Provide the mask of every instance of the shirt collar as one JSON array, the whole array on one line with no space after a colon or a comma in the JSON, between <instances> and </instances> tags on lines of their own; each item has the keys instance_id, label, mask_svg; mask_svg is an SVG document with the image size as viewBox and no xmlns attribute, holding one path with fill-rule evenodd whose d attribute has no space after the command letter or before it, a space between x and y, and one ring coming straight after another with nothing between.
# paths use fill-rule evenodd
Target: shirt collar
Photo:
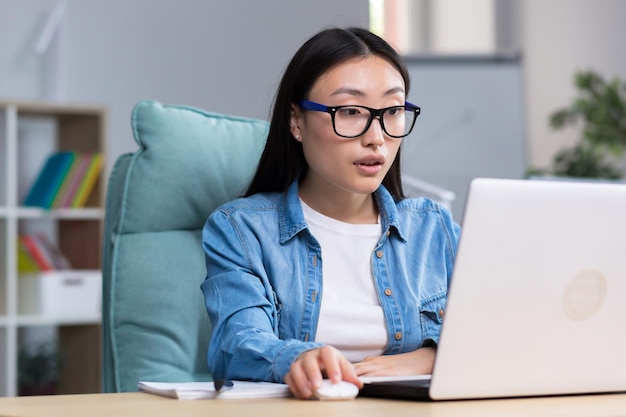
<instances>
[{"instance_id":1,"label":"shirt collar","mask_svg":"<svg viewBox=\"0 0 626 417\"><path fill-rule=\"evenodd\" d=\"M303 230L308 228L304 216L299 200L299 188L297 180L290 185L280 201L279 212L280 243L283 244ZM405 234L401 229L398 216L398 211L394 199L385 187L381 185L374 193L374 197L379 208L382 225L382 229L385 234L394 230L402 241L406 241Z\"/></svg>"}]
</instances>

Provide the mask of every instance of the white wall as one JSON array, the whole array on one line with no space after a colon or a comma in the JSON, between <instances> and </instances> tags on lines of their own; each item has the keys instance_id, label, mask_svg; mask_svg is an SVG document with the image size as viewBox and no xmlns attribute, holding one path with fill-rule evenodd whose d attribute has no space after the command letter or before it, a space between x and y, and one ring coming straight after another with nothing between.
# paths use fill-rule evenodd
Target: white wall
<instances>
[{"instance_id":1,"label":"white wall","mask_svg":"<svg viewBox=\"0 0 626 417\"><path fill-rule=\"evenodd\" d=\"M439 53L491 53L495 48L494 0L436 0L431 2L431 28L430 49Z\"/></svg>"},{"instance_id":2,"label":"white wall","mask_svg":"<svg viewBox=\"0 0 626 417\"><path fill-rule=\"evenodd\" d=\"M569 105L576 94L573 83L574 71L592 69L607 77L619 76L622 80L626 80L626 56L624 45L626 37L626 0L524 0L522 4L523 33L522 38L525 72L528 147L531 164L544 167L550 166L552 157L560 148L574 143L579 137L576 129L554 131L549 128L548 119L550 114L559 108Z\"/></svg>"},{"instance_id":3,"label":"white wall","mask_svg":"<svg viewBox=\"0 0 626 417\"><path fill-rule=\"evenodd\" d=\"M362 0L107 0L68 0L68 86L66 95L69 100L101 103L109 107L110 115L108 160L110 165L119 153L135 150L129 126L129 116L133 105L140 99L152 98L171 103L184 103L215 111L267 119L272 95L284 66L297 47L311 34L328 25L368 25L368 0ZM548 114L570 102L575 93L571 78L576 70L593 68L606 76L618 75L626 79L626 55L621 41L626 37L626 0L495 0L497 24L495 44L497 48L521 49L523 53L529 163L536 166L548 166L555 151L577 139L577 132L573 130L552 132L548 125ZM45 14L55 4L55 0L0 0L0 98L37 98L43 95L41 63L32 51L35 34Z\"/></svg>"},{"instance_id":4,"label":"white wall","mask_svg":"<svg viewBox=\"0 0 626 417\"><path fill-rule=\"evenodd\" d=\"M137 149L130 131L130 113L135 103L142 99L155 99L168 103L188 104L212 111L267 119L271 101L282 71L290 57L305 39L324 27L355 25L368 27L368 0L362 0L115 0L67 0L67 88L65 96L68 101L105 104L109 110L109 141L107 154L109 170L117 155ZM44 97L42 61L32 50L32 45L45 16L55 4L56 0L0 0L0 98L38 99Z\"/></svg>"}]
</instances>

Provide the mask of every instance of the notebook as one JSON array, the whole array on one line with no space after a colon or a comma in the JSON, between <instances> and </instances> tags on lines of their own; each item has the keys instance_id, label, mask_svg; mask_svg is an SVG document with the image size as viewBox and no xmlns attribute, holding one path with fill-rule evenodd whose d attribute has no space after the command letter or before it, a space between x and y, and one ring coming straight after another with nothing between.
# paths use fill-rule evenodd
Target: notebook
<instances>
[{"instance_id":1,"label":"notebook","mask_svg":"<svg viewBox=\"0 0 626 417\"><path fill-rule=\"evenodd\" d=\"M166 397L182 400L215 399L238 399L261 398L278 398L291 396L290 392L286 384L263 382L239 381L234 381L227 387L222 388L218 393L216 390L213 382L177 382L173 383L145 381L138 381L138 389L141 391Z\"/></svg>"},{"instance_id":2,"label":"notebook","mask_svg":"<svg viewBox=\"0 0 626 417\"><path fill-rule=\"evenodd\" d=\"M626 392L626 216L626 185L611 183L490 179L481 178L471 181L462 221L462 231L432 376L428 379L379 380L367 381L360 395L395 398L440 400L518 397L618 392Z\"/></svg>"}]
</instances>

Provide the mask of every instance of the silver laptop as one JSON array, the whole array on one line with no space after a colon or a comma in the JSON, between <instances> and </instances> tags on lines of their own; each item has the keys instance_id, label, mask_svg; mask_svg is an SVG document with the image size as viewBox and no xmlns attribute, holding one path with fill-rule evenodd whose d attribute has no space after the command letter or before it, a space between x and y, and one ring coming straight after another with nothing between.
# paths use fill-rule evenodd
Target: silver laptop
<instances>
[{"instance_id":1,"label":"silver laptop","mask_svg":"<svg viewBox=\"0 0 626 417\"><path fill-rule=\"evenodd\" d=\"M542 396L615 392L626 392L626 185L603 183L491 179L475 179L470 186L462 221L462 231L432 378L428 380L377 381L366 384L360 395L395 398L440 400Z\"/></svg>"}]
</instances>

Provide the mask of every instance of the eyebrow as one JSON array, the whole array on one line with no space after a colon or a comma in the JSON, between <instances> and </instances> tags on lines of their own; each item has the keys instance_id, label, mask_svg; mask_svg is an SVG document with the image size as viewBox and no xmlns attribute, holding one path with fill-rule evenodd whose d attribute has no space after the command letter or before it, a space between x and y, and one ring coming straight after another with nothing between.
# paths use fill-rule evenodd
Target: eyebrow
<instances>
[{"instance_id":1,"label":"eyebrow","mask_svg":"<svg viewBox=\"0 0 626 417\"><path fill-rule=\"evenodd\" d=\"M365 95L363 91L354 88L346 87L341 87L332 93L331 92L331 96L342 94L347 94L360 97ZM393 87L385 92L383 95L385 96L390 95L397 93L404 93L404 88L400 87Z\"/></svg>"}]
</instances>

